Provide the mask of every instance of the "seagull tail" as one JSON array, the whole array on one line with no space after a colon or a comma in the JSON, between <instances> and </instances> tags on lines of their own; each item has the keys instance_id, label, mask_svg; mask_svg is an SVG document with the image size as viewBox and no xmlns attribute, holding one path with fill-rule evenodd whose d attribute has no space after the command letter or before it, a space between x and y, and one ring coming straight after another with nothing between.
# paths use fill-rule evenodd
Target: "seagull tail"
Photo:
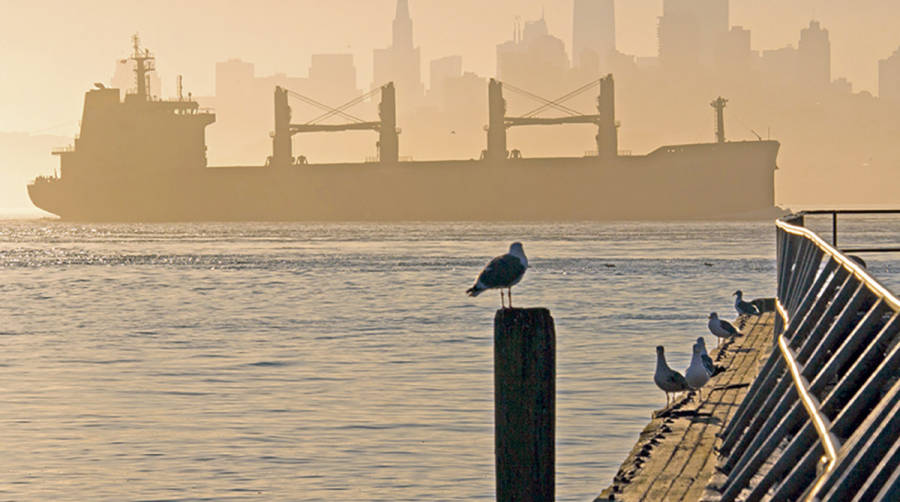
<instances>
[{"instance_id":1,"label":"seagull tail","mask_svg":"<svg viewBox=\"0 0 900 502\"><path fill-rule=\"evenodd\" d=\"M466 293L469 296L473 297L477 296L485 290L477 286L479 285L475 285L467 290Z\"/></svg>"}]
</instances>

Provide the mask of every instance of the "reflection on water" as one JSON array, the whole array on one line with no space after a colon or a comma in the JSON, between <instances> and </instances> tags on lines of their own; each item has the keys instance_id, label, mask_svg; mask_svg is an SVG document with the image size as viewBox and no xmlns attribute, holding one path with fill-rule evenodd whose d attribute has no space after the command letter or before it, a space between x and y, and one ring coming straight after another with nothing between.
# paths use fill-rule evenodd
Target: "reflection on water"
<instances>
[{"instance_id":1,"label":"reflection on water","mask_svg":"<svg viewBox=\"0 0 900 502\"><path fill-rule=\"evenodd\" d=\"M0 221L0 382L3 498L22 500L352 500L493 499L492 319L500 294L468 298L464 293L487 260L521 239L532 267L515 291L516 305L550 307L558 330L558 500L588 500L606 486L654 409L665 403L652 381L656 344L664 344L673 368L687 367L692 340L706 333L706 317L713 309L733 318L730 293L739 287L750 297L771 296L774 290L774 232L771 224L618 224L500 225L478 224L337 225L266 224L102 225ZM893 274L898 263L885 258L869 262L876 274Z\"/></svg>"}]
</instances>

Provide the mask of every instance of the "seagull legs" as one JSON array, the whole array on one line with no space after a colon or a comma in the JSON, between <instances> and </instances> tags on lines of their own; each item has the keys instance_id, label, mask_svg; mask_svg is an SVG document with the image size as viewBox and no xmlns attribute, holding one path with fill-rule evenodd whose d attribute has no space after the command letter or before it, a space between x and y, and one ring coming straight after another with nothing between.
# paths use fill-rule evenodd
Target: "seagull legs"
<instances>
[{"instance_id":1,"label":"seagull legs","mask_svg":"<svg viewBox=\"0 0 900 502\"><path fill-rule=\"evenodd\" d=\"M512 308L511 291L511 287L509 288L507 288L509 301L509 308Z\"/></svg>"},{"instance_id":2,"label":"seagull legs","mask_svg":"<svg viewBox=\"0 0 900 502\"><path fill-rule=\"evenodd\" d=\"M500 289L501 301L501 306L503 310L504 308L505 310L506 306L504 298L504 293L502 288Z\"/></svg>"}]
</instances>

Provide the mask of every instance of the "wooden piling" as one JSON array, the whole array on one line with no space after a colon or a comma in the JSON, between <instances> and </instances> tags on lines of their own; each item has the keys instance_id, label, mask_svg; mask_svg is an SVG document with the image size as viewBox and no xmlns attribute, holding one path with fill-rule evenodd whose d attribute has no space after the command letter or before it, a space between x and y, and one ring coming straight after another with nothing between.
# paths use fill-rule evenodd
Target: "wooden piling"
<instances>
[{"instance_id":1,"label":"wooden piling","mask_svg":"<svg viewBox=\"0 0 900 502\"><path fill-rule=\"evenodd\" d=\"M556 346L554 322L549 310L542 308L527 309L502 309L497 311L494 324L495 450L496 464L496 500L500 502L515 501L553 501L555 494L555 359Z\"/></svg>"}]
</instances>

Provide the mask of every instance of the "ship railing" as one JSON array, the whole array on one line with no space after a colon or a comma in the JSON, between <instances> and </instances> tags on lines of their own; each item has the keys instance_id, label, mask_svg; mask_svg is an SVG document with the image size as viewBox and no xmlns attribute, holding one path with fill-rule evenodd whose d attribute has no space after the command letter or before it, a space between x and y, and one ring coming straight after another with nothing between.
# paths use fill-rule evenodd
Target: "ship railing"
<instances>
[{"instance_id":1,"label":"ship railing","mask_svg":"<svg viewBox=\"0 0 900 502\"><path fill-rule=\"evenodd\" d=\"M589 150L584 152L584 157L599 157L599 150ZM617 153L618 156L632 156L633 154L632 150L618 150Z\"/></svg>"},{"instance_id":2,"label":"ship railing","mask_svg":"<svg viewBox=\"0 0 900 502\"><path fill-rule=\"evenodd\" d=\"M776 221L777 277L775 348L721 437L719 470L725 474L725 480L710 486L719 492L721 501L770 499L775 500L839 501L848 500L881 501L900 500L900 355L900 300L868 272L859 260L845 254L804 226L804 213Z\"/></svg>"},{"instance_id":3,"label":"ship railing","mask_svg":"<svg viewBox=\"0 0 900 502\"><path fill-rule=\"evenodd\" d=\"M62 147L58 147L51 149L51 154L56 155L58 155L73 152L75 151L75 146L73 145L70 145Z\"/></svg>"}]
</instances>

